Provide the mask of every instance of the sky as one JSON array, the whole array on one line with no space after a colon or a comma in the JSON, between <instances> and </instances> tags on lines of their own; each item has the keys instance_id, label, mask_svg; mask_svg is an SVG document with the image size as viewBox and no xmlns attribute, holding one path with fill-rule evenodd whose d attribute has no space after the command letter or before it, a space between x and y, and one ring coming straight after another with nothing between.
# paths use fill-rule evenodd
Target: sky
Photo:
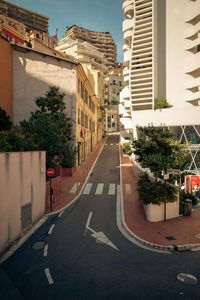
<instances>
[{"instance_id":1,"label":"sky","mask_svg":"<svg viewBox=\"0 0 200 300\"><path fill-rule=\"evenodd\" d=\"M123 44L122 25L123 17L122 6L123 0L11 0L7 1L23 7L27 9L32 10L45 16L49 17L49 35L55 35L56 29L58 27L58 39L60 40L64 35L66 30L66 26L70 26L75 24L86 29L95 31L110 32L114 40L117 45L117 58L119 62L123 62L123 55L122 48Z\"/></svg>"}]
</instances>

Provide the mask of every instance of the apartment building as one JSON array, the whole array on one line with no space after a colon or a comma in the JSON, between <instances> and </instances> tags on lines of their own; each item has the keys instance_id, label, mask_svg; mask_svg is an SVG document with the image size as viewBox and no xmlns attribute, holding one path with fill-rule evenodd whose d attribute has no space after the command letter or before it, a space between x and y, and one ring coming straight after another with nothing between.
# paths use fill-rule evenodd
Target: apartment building
<instances>
[{"instance_id":1,"label":"apartment building","mask_svg":"<svg viewBox=\"0 0 200 300\"><path fill-rule=\"evenodd\" d=\"M107 61L105 57L104 53L100 52L95 46L88 42L79 39L75 39L75 40L69 37L64 37L55 48L59 51L68 55L69 55L73 56L76 60L77 61L83 65L91 67L91 69L99 70L103 73L104 73L108 70Z\"/></svg>"},{"instance_id":2,"label":"apartment building","mask_svg":"<svg viewBox=\"0 0 200 300\"><path fill-rule=\"evenodd\" d=\"M42 15L13 4L3 0L0 0L0 22L3 27L5 27L3 30L5 34L9 37L11 42L15 32L22 35L22 40L26 41L30 41L35 38L45 45L53 48L57 42L57 34L54 36L49 36L48 31L48 22L49 18ZM23 44L23 41L20 40L20 43Z\"/></svg>"},{"instance_id":3,"label":"apartment building","mask_svg":"<svg viewBox=\"0 0 200 300\"><path fill-rule=\"evenodd\" d=\"M107 73L104 80L105 86L105 101L106 119L105 130L109 132L116 131L114 132L119 131L120 126L119 121L119 110L120 92L122 91L123 87L123 79L122 68L120 67L111 70Z\"/></svg>"},{"instance_id":4,"label":"apartment building","mask_svg":"<svg viewBox=\"0 0 200 300\"><path fill-rule=\"evenodd\" d=\"M200 28L200 0L131 0L126 0L123 4L124 19L123 24L124 45L123 49L124 53L124 78L125 86L120 96L120 111L121 121L125 129L137 139L137 125L146 126L151 124L155 126L167 126L174 132L174 136L183 142L191 142L190 150L192 162L188 169L199 173L200 165L200 153L198 152L200 140L200 96L199 92L200 78L200 58L199 60L200 42L199 36ZM172 107L167 109L158 110L154 110L155 98L165 98Z\"/></svg>"},{"instance_id":5,"label":"apartment building","mask_svg":"<svg viewBox=\"0 0 200 300\"><path fill-rule=\"evenodd\" d=\"M116 58L117 52L117 47L110 33L108 32L103 32L91 31L83 28L76 25L72 25L74 26L69 27L66 32L64 37L61 41L61 43L64 42L66 37L69 38L76 40L77 39L88 42L95 46L98 50L104 54L107 61L106 65L111 68L117 67L116 66L117 62Z\"/></svg>"}]
</instances>

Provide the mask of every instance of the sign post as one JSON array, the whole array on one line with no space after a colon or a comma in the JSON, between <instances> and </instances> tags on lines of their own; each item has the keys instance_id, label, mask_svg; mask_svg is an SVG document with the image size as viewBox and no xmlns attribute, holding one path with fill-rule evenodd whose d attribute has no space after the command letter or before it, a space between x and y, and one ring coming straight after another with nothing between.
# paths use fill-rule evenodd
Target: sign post
<instances>
[{"instance_id":1,"label":"sign post","mask_svg":"<svg viewBox=\"0 0 200 300\"><path fill-rule=\"evenodd\" d=\"M47 171L47 174L50 179L50 208L52 213L53 206L52 208L53 204L53 200L52 198L53 194L53 191L51 177L55 174L55 170L51 168L50 167Z\"/></svg>"}]
</instances>

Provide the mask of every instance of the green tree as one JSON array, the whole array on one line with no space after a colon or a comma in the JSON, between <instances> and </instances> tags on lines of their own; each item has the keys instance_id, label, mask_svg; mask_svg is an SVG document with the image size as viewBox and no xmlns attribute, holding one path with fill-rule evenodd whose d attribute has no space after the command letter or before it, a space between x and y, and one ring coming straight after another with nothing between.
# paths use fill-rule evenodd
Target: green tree
<instances>
[{"instance_id":1,"label":"green tree","mask_svg":"<svg viewBox=\"0 0 200 300\"><path fill-rule=\"evenodd\" d=\"M157 98L155 99L154 110L159 109L163 109L172 107L173 106L169 104L166 99L162 98Z\"/></svg>"},{"instance_id":2,"label":"green tree","mask_svg":"<svg viewBox=\"0 0 200 300\"><path fill-rule=\"evenodd\" d=\"M28 142L31 146L33 150L42 150L46 151L46 159L47 167L53 167L57 164L62 162L65 151L67 146L73 140L72 129L72 124L71 120L64 111L65 107L64 98L65 94L59 92L59 90L57 87L51 86L45 95L45 97L40 97L34 100L37 106L36 111L31 113L31 116L28 121L24 120L20 124L26 136Z\"/></svg>"},{"instance_id":3,"label":"green tree","mask_svg":"<svg viewBox=\"0 0 200 300\"><path fill-rule=\"evenodd\" d=\"M28 144L26 139L20 127L16 126L17 127L12 127L10 130L6 131L0 131L0 152L12 152L25 151L30 150L29 144Z\"/></svg>"},{"instance_id":4,"label":"green tree","mask_svg":"<svg viewBox=\"0 0 200 300\"><path fill-rule=\"evenodd\" d=\"M7 114L5 110L3 110L0 106L0 131L5 131L10 129L12 125L11 120L10 122L10 118Z\"/></svg>"},{"instance_id":5,"label":"green tree","mask_svg":"<svg viewBox=\"0 0 200 300\"><path fill-rule=\"evenodd\" d=\"M179 168L184 160L187 153L182 150L185 147L178 141L174 141L172 132L166 128L147 126L149 127L138 127L139 133L140 136L138 140L133 141L134 153L138 156L138 160L143 167L148 167L151 171L155 173L156 177L156 182L158 177L158 176L161 171L169 168Z\"/></svg>"}]
</instances>

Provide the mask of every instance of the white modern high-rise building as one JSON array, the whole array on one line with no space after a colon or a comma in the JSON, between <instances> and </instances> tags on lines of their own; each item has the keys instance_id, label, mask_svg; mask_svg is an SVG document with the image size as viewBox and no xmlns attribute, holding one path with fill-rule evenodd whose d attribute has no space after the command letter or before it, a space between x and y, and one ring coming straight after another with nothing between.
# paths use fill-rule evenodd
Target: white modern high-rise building
<instances>
[{"instance_id":1,"label":"white modern high-rise building","mask_svg":"<svg viewBox=\"0 0 200 300\"><path fill-rule=\"evenodd\" d=\"M133 137L137 138L137 125L142 126L146 126L150 124L156 126L166 125L174 132L176 138L183 142L188 141L192 143L190 150L192 161L188 169L197 171L200 167L200 124L200 0L126 0L123 4L124 19L123 24L124 46L124 81L126 85L121 94L120 103L120 110L121 122L126 130L133 133ZM160 110L154 110L155 98L165 98L172 107Z\"/></svg>"}]
</instances>

